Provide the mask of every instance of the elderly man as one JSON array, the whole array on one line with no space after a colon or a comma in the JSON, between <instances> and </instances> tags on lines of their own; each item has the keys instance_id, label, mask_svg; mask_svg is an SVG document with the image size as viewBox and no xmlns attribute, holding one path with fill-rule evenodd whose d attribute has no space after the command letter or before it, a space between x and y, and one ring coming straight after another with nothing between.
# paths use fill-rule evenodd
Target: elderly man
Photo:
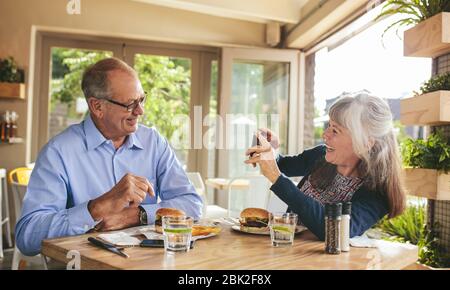
<instances>
[{"instance_id":1,"label":"elderly man","mask_svg":"<svg viewBox=\"0 0 450 290\"><path fill-rule=\"evenodd\" d=\"M90 115L81 123L70 127L50 141L41 151L30 179L22 210L22 215L16 226L16 237L17 245L21 252L27 255L34 255L40 252L42 239L81 234L92 229L104 231L113 230L154 222L156 210L161 207L172 207L184 210L187 215L197 218L201 216L202 200L189 181L167 141L156 130L138 124L138 117L143 114L143 105L146 97L135 71L125 63L115 58L108 58L100 61L85 71L82 82L82 88L89 106Z\"/></svg>"}]
</instances>

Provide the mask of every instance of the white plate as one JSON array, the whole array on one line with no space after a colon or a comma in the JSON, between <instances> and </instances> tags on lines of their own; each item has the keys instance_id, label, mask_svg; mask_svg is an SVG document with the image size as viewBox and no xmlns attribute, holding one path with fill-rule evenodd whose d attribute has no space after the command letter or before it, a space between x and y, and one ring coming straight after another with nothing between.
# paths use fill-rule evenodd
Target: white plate
<instances>
[{"instance_id":1,"label":"white plate","mask_svg":"<svg viewBox=\"0 0 450 290\"><path fill-rule=\"evenodd\" d=\"M233 225L231 228L236 231L242 232L245 233L260 235L270 235L270 230L269 230L262 232L252 232L241 230L240 226L238 225ZM307 228L303 226L297 224L295 234L297 234L306 230L307 230Z\"/></svg>"}]
</instances>

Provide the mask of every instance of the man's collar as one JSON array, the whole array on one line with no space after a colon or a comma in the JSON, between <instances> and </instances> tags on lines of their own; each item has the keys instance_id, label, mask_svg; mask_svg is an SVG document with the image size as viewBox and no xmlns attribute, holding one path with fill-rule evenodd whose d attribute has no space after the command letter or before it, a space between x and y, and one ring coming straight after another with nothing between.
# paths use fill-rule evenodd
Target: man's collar
<instances>
[{"instance_id":1,"label":"man's collar","mask_svg":"<svg viewBox=\"0 0 450 290\"><path fill-rule=\"evenodd\" d=\"M142 143L140 141L136 134L137 133L131 133L128 137L126 141L126 145L128 149L133 149L131 148L135 147L139 149L143 149Z\"/></svg>"},{"instance_id":2,"label":"man's collar","mask_svg":"<svg viewBox=\"0 0 450 290\"><path fill-rule=\"evenodd\" d=\"M84 121L84 130L86 138L87 149L90 150L95 149L102 144L107 140L98 129L89 114Z\"/></svg>"},{"instance_id":3,"label":"man's collar","mask_svg":"<svg viewBox=\"0 0 450 290\"><path fill-rule=\"evenodd\" d=\"M107 139L103 135L98 129L89 114L84 121L84 130L86 137L86 142L88 151L89 150L95 149L104 143ZM134 132L126 138L125 144L123 144L127 149L131 149L135 147L139 149L143 149L142 144Z\"/></svg>"}]
</instances>

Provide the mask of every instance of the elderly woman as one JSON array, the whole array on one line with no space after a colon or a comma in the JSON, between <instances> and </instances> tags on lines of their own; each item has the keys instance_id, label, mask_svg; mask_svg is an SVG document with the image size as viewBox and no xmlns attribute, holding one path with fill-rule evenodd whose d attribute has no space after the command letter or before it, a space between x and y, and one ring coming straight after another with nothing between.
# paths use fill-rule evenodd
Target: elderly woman
<instances>
[{"instance_id":1,"label":"elderly woman","mask_svg":"<svg viewBox=\"0 0 450 290\"><path fill-rule=\"evenodd\" d=\"M391 218L403 212L405 204L405 196L401 181L401 164L396 139L393 128L392 115L388 106L381 98L364 94L353 96L346 96L341 98L332 105L329 111L329 125L323 135L324 144L305 151L297 156L275 156L274 149L278 148L278 138L272 134L271 144L261 134L257 134L262 145L247 149L247 155L251 156L245 163L259 166L263 175L273 183L271 190L288 205L290 210L298 214L299 220L315 234L319 239L324 240L324 204L331 203L352 201L350 237L357 236L362 234L387 214ZM296 187L288 177L305 176Z\"/></svg>"}]
</instances>

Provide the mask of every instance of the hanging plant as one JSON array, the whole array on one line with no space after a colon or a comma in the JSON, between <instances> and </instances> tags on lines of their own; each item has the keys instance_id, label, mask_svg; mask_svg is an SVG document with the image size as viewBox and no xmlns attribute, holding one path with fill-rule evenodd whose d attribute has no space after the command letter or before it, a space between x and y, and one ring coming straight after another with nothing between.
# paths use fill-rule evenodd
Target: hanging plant
<instances>
[{"instance_id":1,"label":"hanging plant","mask_svg":"<svg viewBox=\"0 0 450 290\"><path fill-rule=\"evenodd\" d=\"M392 28L397 27L397 32L400 27L404 26L415 25L442 12L450 12L450 0L387 0L382 9L381 13L377 16L376 20L386 16L389 16L401 14L403 17L388 26L384 31L383 35Z\"/></svg>"}]
</instances>

